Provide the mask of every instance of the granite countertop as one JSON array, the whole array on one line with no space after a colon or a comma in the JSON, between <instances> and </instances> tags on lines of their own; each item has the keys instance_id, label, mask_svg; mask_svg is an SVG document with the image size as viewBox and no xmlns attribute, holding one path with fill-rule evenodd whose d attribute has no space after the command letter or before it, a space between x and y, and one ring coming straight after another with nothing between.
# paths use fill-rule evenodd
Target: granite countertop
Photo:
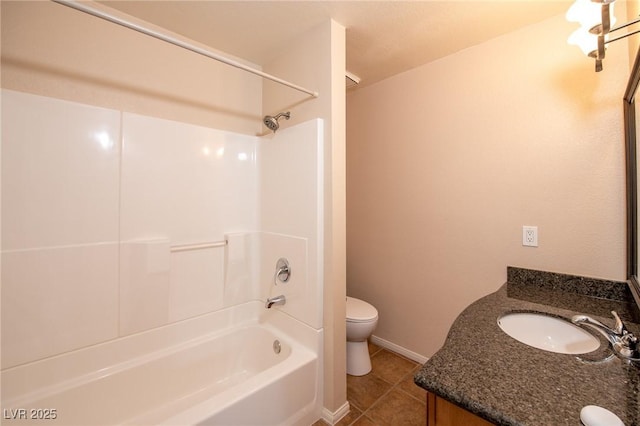
<instances>
[{"instance_id":1,"label":"granite countertop","mask_svg":"<svg viewBox=\"0 0 640 426\"><path fill-rule=\"evenodd\" d=\"M614 323L611 311L615 310L631 332L640 337L640 314L626 283L609 281L509 267L507 283L496 292L476 301L462 312L452 325L444 345L414 376L415 384L497 425L580 425L580 409L587 405L599 405L617 414L627 426L640 425L640 365L630 363L614 355L607 340L597 332L591 333L601 339L602 346L592 353L577 355L558 354L530 347L510 337L499 328L496 319L508 312L528 311L541 312L570 319L574 314L583 313L612 327Z\"/></svg>"}]
</instances>

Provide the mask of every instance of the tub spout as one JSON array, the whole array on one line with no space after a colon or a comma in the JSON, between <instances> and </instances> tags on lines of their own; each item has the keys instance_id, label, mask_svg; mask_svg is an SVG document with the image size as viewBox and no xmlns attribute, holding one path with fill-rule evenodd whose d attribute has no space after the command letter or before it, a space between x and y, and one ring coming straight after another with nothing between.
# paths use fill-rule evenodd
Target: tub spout
<instances>
[{"instance_id":1,"label":"tub spout","mask_svg":"<svg viewBox=\"0 0 640 426\"><path fill-rule=\"evenodd\" d=\"M268 298L265 304L265 308L269 309L274 305L283 305L286 303L286 299L284 295L280 295L272 298Z\"/></svg>"}]
</instances>

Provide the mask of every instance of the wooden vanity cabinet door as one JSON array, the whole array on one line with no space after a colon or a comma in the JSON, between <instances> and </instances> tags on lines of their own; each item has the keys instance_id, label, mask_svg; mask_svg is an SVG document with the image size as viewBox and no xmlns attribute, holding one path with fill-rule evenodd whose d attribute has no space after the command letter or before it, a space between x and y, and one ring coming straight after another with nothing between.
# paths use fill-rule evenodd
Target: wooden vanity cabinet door
<instances>
[{"instance_id":1,"label":"wooden vanity cabinet door","mask_svg":"<svg viewBox=\"0 0 640 426\"><path fill-rule=\"evenodd\" d=\"M427 417L426 426L493 426L493 424L451 403L427 391Z\"/></svg>"}]
</instances>

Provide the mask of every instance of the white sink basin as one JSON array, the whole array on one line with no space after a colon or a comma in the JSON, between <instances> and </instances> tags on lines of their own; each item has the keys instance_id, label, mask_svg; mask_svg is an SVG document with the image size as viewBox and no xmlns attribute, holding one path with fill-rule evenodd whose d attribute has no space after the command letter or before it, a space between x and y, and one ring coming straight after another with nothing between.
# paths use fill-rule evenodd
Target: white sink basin
<instances>
[{"instance_id":1,"label":"white sink basin","mask_svg":"<svg viewBox=\"0 0 640 426\"><path fill-rule=\"evenodd\" d=\"M532 313L511 313L501 316L498 320L498 324L503 331L516 340L533 347L547 351L566 354L581 354L591 352L600 347L600 340L586 331L566 320L544 314Z\"/></svg>"}]
</instances>

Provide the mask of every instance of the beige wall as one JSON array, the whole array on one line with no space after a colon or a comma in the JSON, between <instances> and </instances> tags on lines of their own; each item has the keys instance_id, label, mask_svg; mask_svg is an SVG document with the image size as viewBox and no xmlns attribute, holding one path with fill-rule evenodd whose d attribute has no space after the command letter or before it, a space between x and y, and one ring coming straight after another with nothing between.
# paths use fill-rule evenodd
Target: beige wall
<instances>
[{"instance_id":1,"label":"beige wall","mask_svg":"<svg viewBox=\"0 0 640 426\"><path fill-rule=\"evenodd\" d=\"M625 22L629 22L638 18L640 14L640 0L627 0L626 5L627 13ZM639 48L640 44L640 37L635 36L628 39L629 51L631 65L632 66ZM637 29L634 25L633 29L636 30Z\"/></svg>"},{"instance_id":2,"label":"beige wall","mask_svg":"<svg viewBox=\"0 0 640 426\"><path fill-rule=\"evenodd\" d=\"M248 134L261 133L262 83L261 78L147 36L52 2L22 2L2 1L2 39L2 87L9 89L74 101ZM113 10L109 9L110 13L119 14Z\"/></svg>"},{"instance_id":3,"label":"beige wall","mask_svg":"<svg viewBox=\"0 0 640 426\"><path fill-rule=\"evenodd\" d=\"M627 48L624 41L609 47L603 73L593 72L593 61L586 59L577 48L565 44L572 27L558 16L353 92L347 95L347 294L367 300L378 308L380 319L375 335L428 357L440 348L455 317L470 303L502 286L509 265L619 280L625 280L625 214L624 143L622 131L622 97L628 73ZM539 248L522 247L522 225L536 225L539 229Z\"/></svg>"},{"instance_id":4,"label":"beige wall","mask_svg":"<svg viewBox=\"0 0 640 426\"><path fill-rule=\"evenodd\" d=\"M306 95L284 90L271 82L265 82L263 96L265 113L274 114L283 111L291 111L291 119L287 121L281 120L281 125L285 127L315 117L321 117L324 121L324 214L320 231L324 244L324 252L319 254L323 270L317 271L320 280L324 281L323 309L324 315L324 407L331 413L337 412L346 401L346 317L345 294L346 289L345 176L345 28L335 22L331 21L319 26L288 44L281 57L264 66L264 71L291 80L305 87L319 92L319 97L314 99Z\"/></svg>"}]
</instances>

